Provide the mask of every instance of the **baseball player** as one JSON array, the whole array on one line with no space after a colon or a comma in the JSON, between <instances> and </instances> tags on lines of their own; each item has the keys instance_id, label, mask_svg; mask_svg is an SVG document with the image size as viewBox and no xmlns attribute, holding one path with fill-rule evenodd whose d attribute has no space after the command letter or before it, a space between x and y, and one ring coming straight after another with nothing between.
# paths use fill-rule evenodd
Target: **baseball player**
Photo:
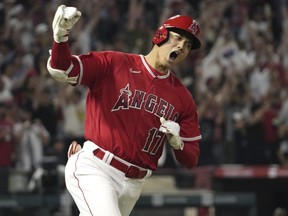
<instances>
[{"instance_id":1,"label":"baseball player","mask_svg":"<svg viewBox=\"0 0 288 216\"><path fill-rule=\"evenodd\" d=\"M157 167L157 162L161 154L165 143L170 144L178 161L187 168L196 166L199 155L199 147L198 142L201 138L196 107L192 96L171 71L171 67L180 63L187 57L190 51L200 47L200 42L198 38L200 31L198 24L195 20L187 16L178 15L170 18L157 30L153 39L153 47L147 56L113 51L91 52L79 55L71 55L68 40L70 30L81 16L81 12L75 8L62 5L57 8L52 24L54 41L50 56L47 62L47 68L52 77L59 82L69 83L74 86L83 85L89 89L86 106L85 133L86 142L81 146L74 142L70 147L68 154L69 158L66 166L65 175L66 185L82 215L128 216L131 212L140 195L142 187L145 181Z\"/></svg>"}]
</instances>

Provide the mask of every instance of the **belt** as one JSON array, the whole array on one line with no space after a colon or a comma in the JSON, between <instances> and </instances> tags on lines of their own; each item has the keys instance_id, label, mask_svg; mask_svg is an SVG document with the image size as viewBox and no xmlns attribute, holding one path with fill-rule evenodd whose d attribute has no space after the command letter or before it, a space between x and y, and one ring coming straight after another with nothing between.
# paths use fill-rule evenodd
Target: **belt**
<instances>
[{"instance_id":1,"label":"belt","mask_svg":"<svg viewBox=\"0 0 288 216\"><path fill-rule=\"evenodd\" d=\"M117 159L114 156L109 164L113 167L124 173L127 178L136 179L141 179L145 177L147 175L148 171L146 170L142 170L139 168L133 165L128 165ZM93 152L94 156L95 156L102 160L103 159L105 155L105 151L102 150L98 148L99 149L94 150Z\"/></svg>"}]
</instances>

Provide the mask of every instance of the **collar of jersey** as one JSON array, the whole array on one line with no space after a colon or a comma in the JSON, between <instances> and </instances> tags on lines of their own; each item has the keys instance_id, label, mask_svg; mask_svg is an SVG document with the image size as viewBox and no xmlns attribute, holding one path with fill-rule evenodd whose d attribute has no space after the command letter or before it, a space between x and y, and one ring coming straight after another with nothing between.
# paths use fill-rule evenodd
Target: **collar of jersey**
<instances>
[{"instance_id":1,"label":"collar of jersey","mask_svg":"<svg viewBox=\"0 0 288 216\"><path fill-rule=\"evenodd\" d=\"M167 74L161 75L163 74L154 69L149 65L145 59L146 58L142 55L140 55L142 61L149 74L153 77L151 78L155 78L157 77L159 79L164 79L168 77L169 77L170 73L170 70L168 70Z\"/></svg>"}]
</instances>

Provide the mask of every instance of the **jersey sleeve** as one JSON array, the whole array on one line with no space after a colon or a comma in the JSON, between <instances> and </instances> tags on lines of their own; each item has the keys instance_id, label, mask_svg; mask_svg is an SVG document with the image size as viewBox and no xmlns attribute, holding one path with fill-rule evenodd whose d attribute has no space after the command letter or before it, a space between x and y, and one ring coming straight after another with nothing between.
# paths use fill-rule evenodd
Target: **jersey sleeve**
<instances>
[{"instance_id":1,"label":"jersey sleeve","mask_svg":"<svg viewBox=\"0 0 288 216\"><path fill-rule=\"evenodd\" d=\"M71 56L72 58L68 42L60 43L53 42L51 53L51 57L50 64L52 68L61 70L66 71L68 70L71 65L71 60L72 62Z\"/></svg>"},{"instance_id":2,"label":"jersey sleeve","mask_svg":"<svg viewBox=\"0 0 288 216\"><path fill-rule=\"evenodd\" d=\"M179 120L180 130L180 134L181 138L185 145L191 142L197 142L201 140L202 138L200 130L199 122L198 118L198 114L194 100L193 101L193 97L189 106L187 106L188 108L186 112Z\"/></svg>"},{"instance_id":3,"label":"jersey sleeve","mask_svg":"<svg viewBox=\"0 0 288 216\"><path fill-rule=\"evenodd\" d=\"M111 72L114 64L114 59L113 61L114 56L112 52L90 52L90 53L77 56L74 56L74 61L78 60L77 61L79 65L79 79L78 84L85 85L91 88L92 87L100 83L104 78L107 74Z\"/></svg>"},{"instance_id":4,"label":"jersey sleeve","mask_svg":"<svg viewBox=\"0 0 288 216\"><path fill-rule=\"evenodd\" d=\"M202 138L198 119L198 115L195 103L193 99L193 97L189 105L187 106L188 108L186 113L184 113L182 117L181 116L179 120L180 130L180 136L184 144L184 146L183 150L174 150L174 153L176 158L179 163L183 165L187 168L192 168L196 166L197 165L200 153L199 142Z\"/></svg>"},{"instance_id":5,"label":"jersey sleeve","mask_svg":"<svg viewBox=\"0 0 288 216\"><path fill-rule=\"evenodd\" d=\"M50 64L51 68L59 70L66 74L70 78L75 78L76 80L75 85L85 85L91 87L100 82L107 72L111 70L109 69L114 66L112 64L113 55L112 52L90 52L86 54L76 55L71 54L68 42L62 43L56 43L54 42L52 47L50 61L47 63Z\"/></svg>"}]
</instances>

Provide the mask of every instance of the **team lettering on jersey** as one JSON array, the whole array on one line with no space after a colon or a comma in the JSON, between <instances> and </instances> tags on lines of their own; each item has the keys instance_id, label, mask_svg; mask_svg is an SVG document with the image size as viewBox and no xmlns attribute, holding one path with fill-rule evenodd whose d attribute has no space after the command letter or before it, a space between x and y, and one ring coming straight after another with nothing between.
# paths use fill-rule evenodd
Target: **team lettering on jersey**
<instances>
[{"instance_id":1,"label":"team lettering on jersey","mask_svg":"<svg viewBox=\"0 0 288 216\"><path fill-rule=\"evenodd\" d=\"M147 112L151 113L159 117L164 117L165 119L169 119L174 121L178 118L179 114L173 110L176 108L174 106L163 99L154 94L146 94L148 93L140 90L134 90L134 92L131 91L128 83L125 87L120 90L120 94L118 97L118 99L112 109L112 112L121 110L136 109L140 110L143 109Z\"/></svg>"}]
</instances>

